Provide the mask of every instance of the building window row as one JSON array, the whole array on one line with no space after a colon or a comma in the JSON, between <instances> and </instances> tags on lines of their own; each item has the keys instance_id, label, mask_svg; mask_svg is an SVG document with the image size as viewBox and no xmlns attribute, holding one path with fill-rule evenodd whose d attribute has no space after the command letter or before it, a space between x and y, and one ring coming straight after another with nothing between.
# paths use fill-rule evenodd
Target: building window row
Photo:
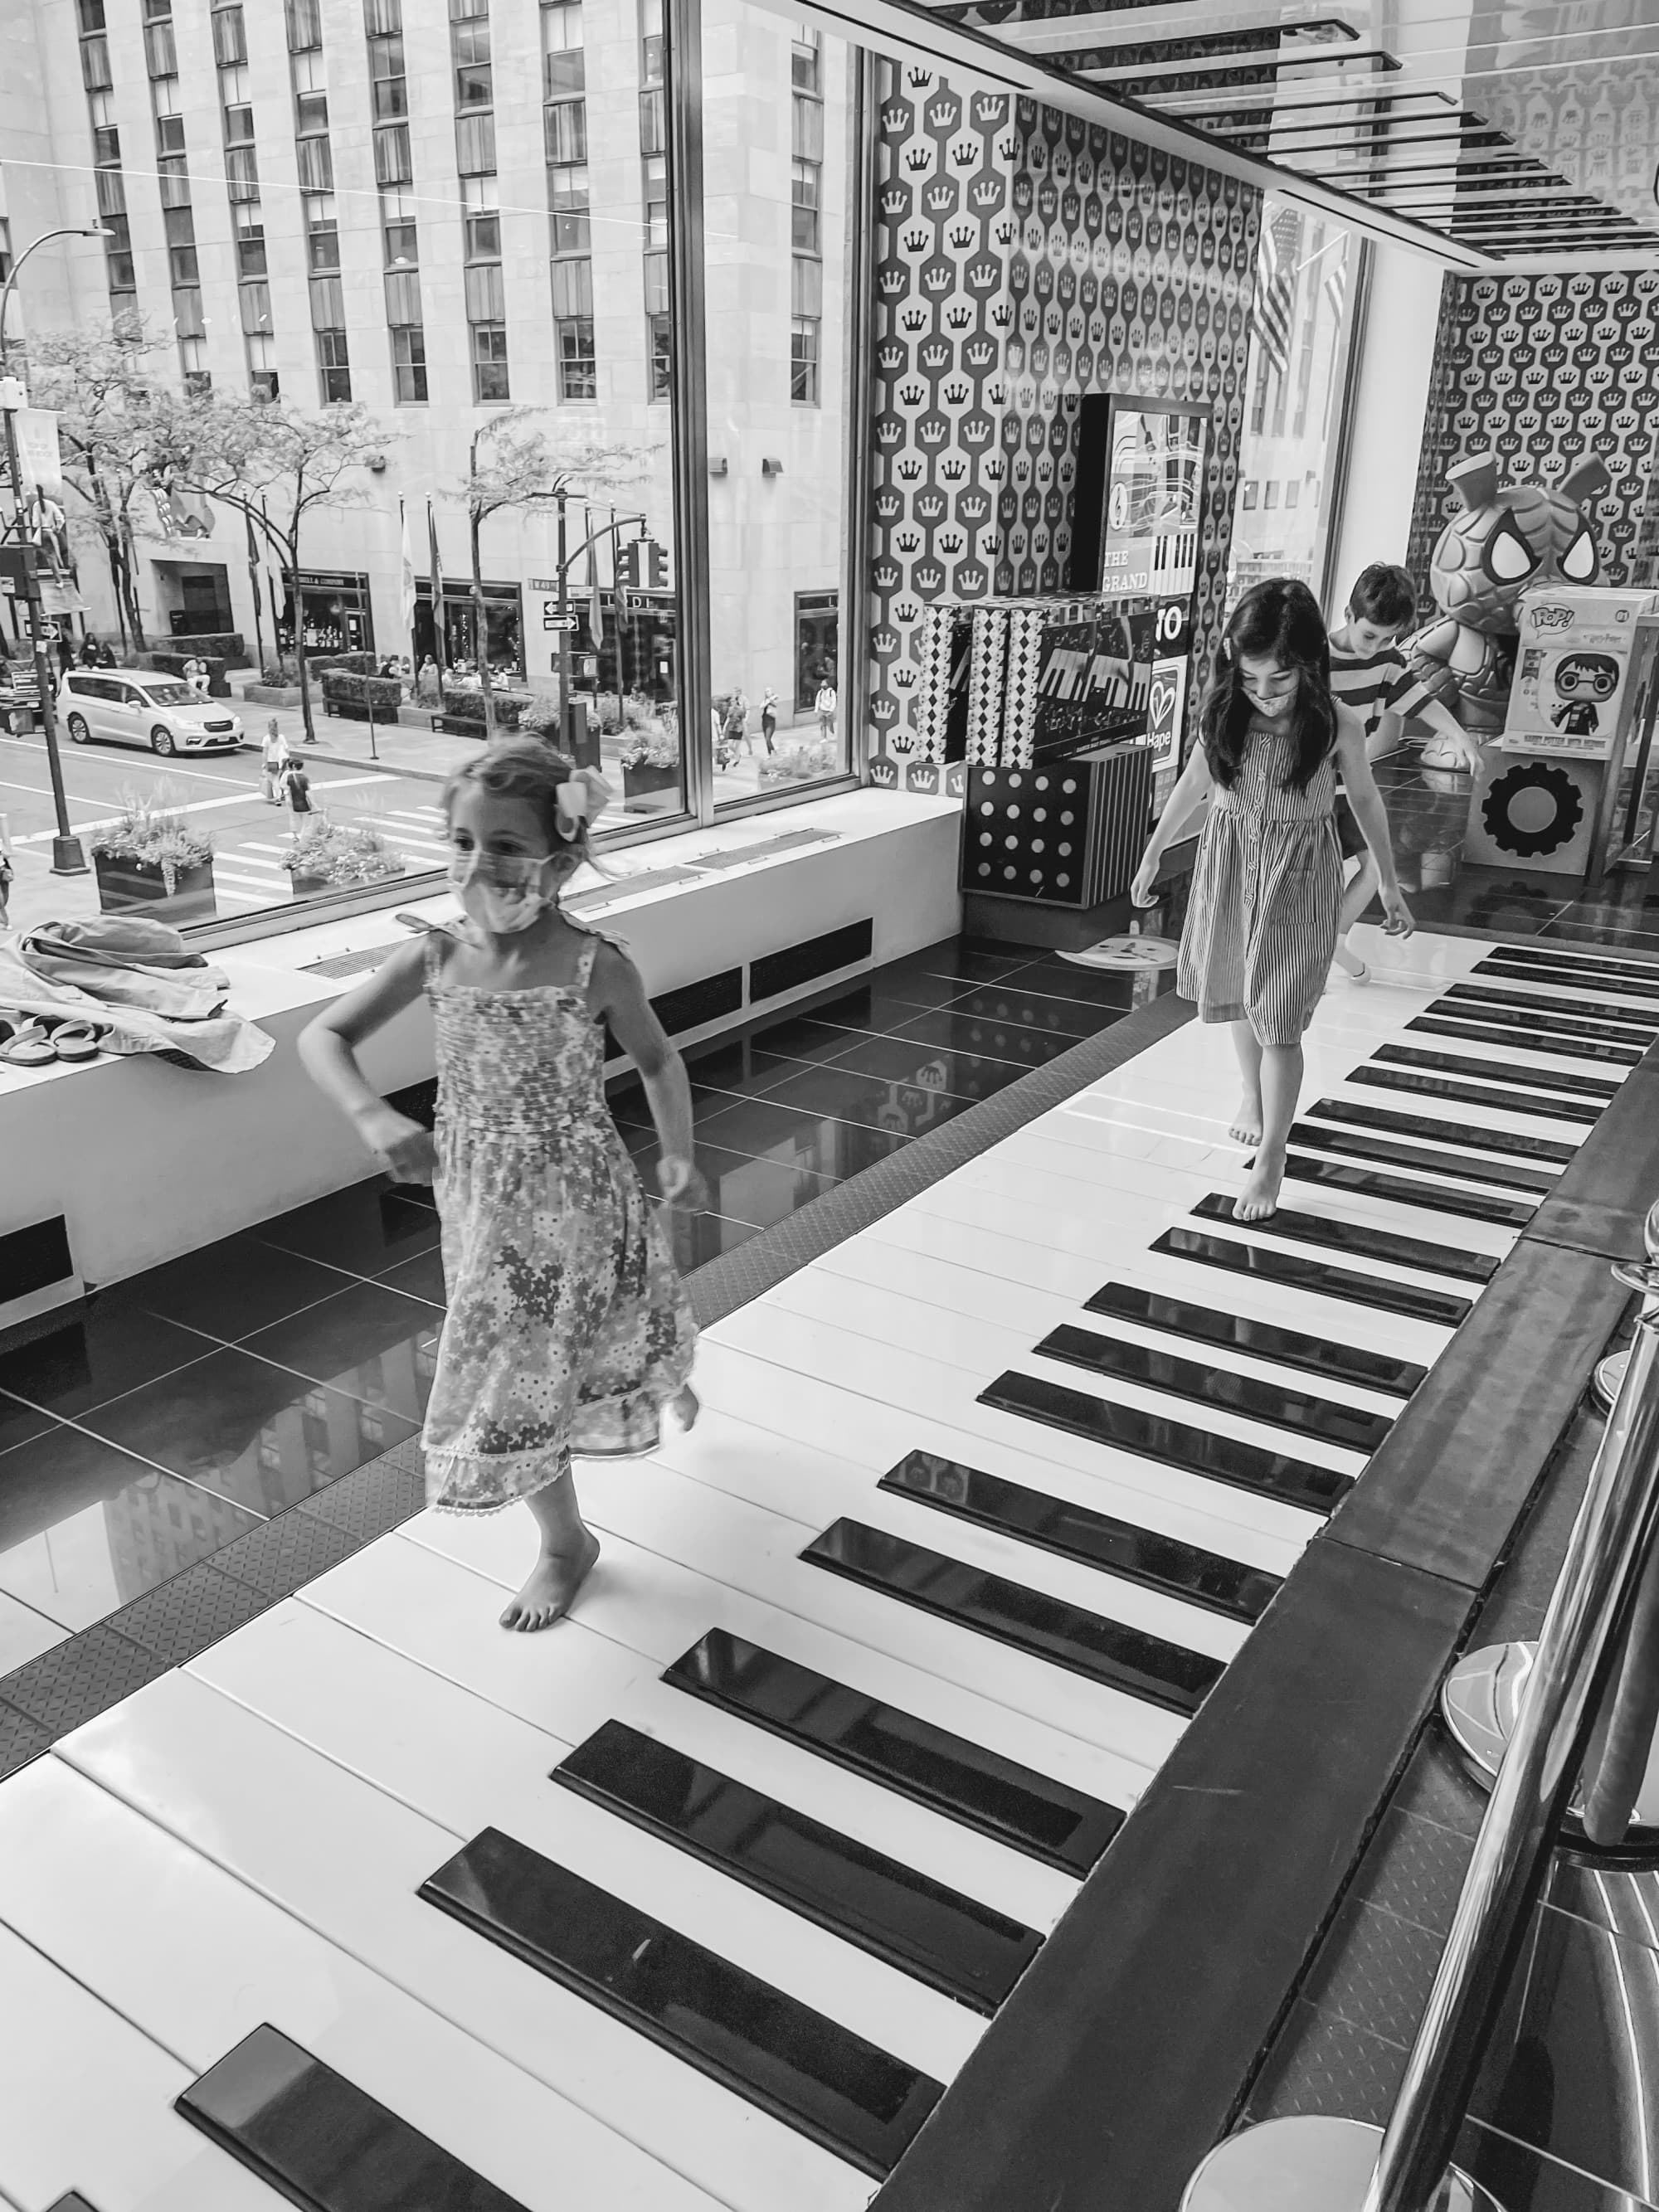
<instances>
[{"instance_id":1,"label":"building window row","mask_svg":"<svg viewBox=\"0 0 1659 2212\"><path fill-rule=\"evenodd\" d=\"M395 402L401 405L427 404L428 386L419 268L418 226L412 197L413 169L408 125L409 100L401 0L363 0L364 25L368 45L377 183L380 186L385 299Z\"/></svg>"},{"instance_id":2,"label":"building window row","mask_svg":"<svg viewBox=\"0 0 1659 2212\"><path fill-rule=\"evenodd\" d=\"M643 276L647 343L647 399L665 402L670 397L672 356L668 272L669 221L662 18L662 0L641 0L641 91L639 102L643 224Z\"/></svg>"},{"instance_id":3,"label":"building window row","mask_svg":"<svg viewBox=\"0 0 1659 2212\"><path fill-rule=\"evenodd\" d=\"M216 5L210 18L222 122L225 174L235 245L240 317L251 392L258 398L275 399L279 389L257 149L257 135L246 74L247 53L244 7L240 0L229 0L229 4Z\"/></svg>"},{"instance_id":4,"label":"building window row","mask_svg":"<svg viewBox=\"0 0 1659 2212\"><path fill-rule=\"evenodd\" d=\"M196 394L208 391L212 382L206 359L206 340L184 118L180 112L177 64L172 21L172 0L143 0L143 32L154 123L156 161L176 336L185 390Z\"/></svg>"},{"instance_id":5,"label":"building window row","mask_svg":"<svg viewBox=\"0 0 1659 2212\"><path fill-rule=\"evenodd\" d=\"M106 270L112 319L118 327L131 320L136 309L136 281L118 129L111 118L110 102L112 77L106 28L105 0L76 0L82 72L93 137L95 189L100 217L106 231Z\"/></svg>"},{"instance_id":6,"label":"building window row","mask_svg":"<svg viewBox=\"0 0 1659 2212\"><path fill-rule=\"evenodd\" d=\"M792 52L792 222L791 398L797 404L818 405L821 397L821 348L823 291L822 218L824 135L821 37L814 27L798 24Z\"/></svg>"},{"instance_id":7,"label":"building window row","mask_svg":"<svg viewBox=\"0 0 1659 2212\"><path fill-rule=\"evenodd\" d=\"M451 40L458 172L461 182L465 252L465 297L475 402L500 403L510 398L510 378L502 272L489 0L450 0Z\"/></svg>"},{"instance_id":8,"label":"building window row","mask_svg":"<svg viewBox=\"0 0 1659 2212\"><path fill-rule=\"evenodd\" d=\"M286 0L295 147L307 250L310 314L320 397L325 404L349 401L353 395L343 285L339 275L341 259L319 0Z\"/></svg>"},{"instance_id":9,"label":"building window row","mask_svg":"<svg viewBox=\"0 0 1659 2212\"><path fill-rule=\"evenodd\" d=\"M564 402L590 401L597 397L584 28L581 0L550 0L541 8L544 151L547 166L550 234L550 284L559 393Z\"/></svg>"}]
</instances>

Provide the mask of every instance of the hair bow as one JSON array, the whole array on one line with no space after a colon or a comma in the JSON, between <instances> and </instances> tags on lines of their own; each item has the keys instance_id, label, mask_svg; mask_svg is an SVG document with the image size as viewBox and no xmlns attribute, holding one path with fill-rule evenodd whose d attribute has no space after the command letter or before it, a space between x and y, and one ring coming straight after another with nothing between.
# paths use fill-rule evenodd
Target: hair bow
<instances>
[{"instance_id":1,"label":"hair bow","mask_svg":"<svg viewBox=\"0 0 1659 2212\"><path fill-rule=\"evenodd\" d=\"M584 828L596 823L614 796L611 787L599 771L591 768L577 768L572 780L557 787L556 793L558 834L567 842L575 841Z\"/></svg>"}]
</instances>

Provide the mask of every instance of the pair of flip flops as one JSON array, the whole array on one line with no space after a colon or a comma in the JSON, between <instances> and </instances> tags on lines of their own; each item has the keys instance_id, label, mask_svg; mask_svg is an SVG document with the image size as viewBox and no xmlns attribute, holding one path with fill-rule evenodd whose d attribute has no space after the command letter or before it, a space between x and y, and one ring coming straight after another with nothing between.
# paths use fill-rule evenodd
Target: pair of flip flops
<instances>
[{"instance_id":1,"label":"pair of flip flops","mask_svg":"<svg viewBox=\"0 0 1659 2212\"><path fill-rule=\"evenodd\" d=\"M23 1066L41 1066L57 1062L77 1062L95 1059L101 1048L102 1027L81 1018L54 1020L29 1018L20 1012L0 1012L0 1062Z\"/></svg>"}]
</instances>

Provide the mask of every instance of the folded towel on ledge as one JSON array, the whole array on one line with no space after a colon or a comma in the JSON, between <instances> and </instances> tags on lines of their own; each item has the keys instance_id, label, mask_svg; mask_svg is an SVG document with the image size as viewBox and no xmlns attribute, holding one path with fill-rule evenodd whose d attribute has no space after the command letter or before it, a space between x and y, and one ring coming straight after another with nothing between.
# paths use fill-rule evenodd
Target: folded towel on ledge
<instances>
[{"instance_id":1,"label":"folded towel on ledge","mask_svg":"<svg viewBox=\"0 0 1659 2212\"><path fill-rule=\"evenodd\" d=\"M179 933L166 925L138 917L108 916L76 922L49 922L32 930L0 933L0 1006L45 1019L77 1018L97 1023L104 1049L120 1054L150 1052L186 1066L230 1074L260 1066L274 1048L274 1039L245 1018L227 1010L229 979L187 949Z\"/></svg>"}]
</instances>

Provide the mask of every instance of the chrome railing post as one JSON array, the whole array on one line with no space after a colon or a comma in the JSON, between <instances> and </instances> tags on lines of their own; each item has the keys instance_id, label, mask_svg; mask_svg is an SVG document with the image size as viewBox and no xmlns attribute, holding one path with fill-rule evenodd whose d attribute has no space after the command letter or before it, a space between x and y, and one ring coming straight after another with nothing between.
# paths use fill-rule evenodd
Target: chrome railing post
<instances>
[{"instance_id":1,"label":"chrome railing post","mask_svg":"<svg viewBox=\"0 0 1659 2212\"><path fill-rule=\"evenodd\" d=\"M1226 2139L1200 2164L1183 2198L1183 2212L1502 2212L1487 2192L1450 2164L1471 2096L1604 1696L1617 1672L1634 1594L1650 1565L1659 1502L1659 1205L1648 1216L1648 1267L1616 1267L1615 1276L1645 1295L1631 1354L1536 1648L1516 1685L1512 1723L1447 1942L1386 2130L1319 2116L1272 2121Z\"/></svg>"}]
</instances>

